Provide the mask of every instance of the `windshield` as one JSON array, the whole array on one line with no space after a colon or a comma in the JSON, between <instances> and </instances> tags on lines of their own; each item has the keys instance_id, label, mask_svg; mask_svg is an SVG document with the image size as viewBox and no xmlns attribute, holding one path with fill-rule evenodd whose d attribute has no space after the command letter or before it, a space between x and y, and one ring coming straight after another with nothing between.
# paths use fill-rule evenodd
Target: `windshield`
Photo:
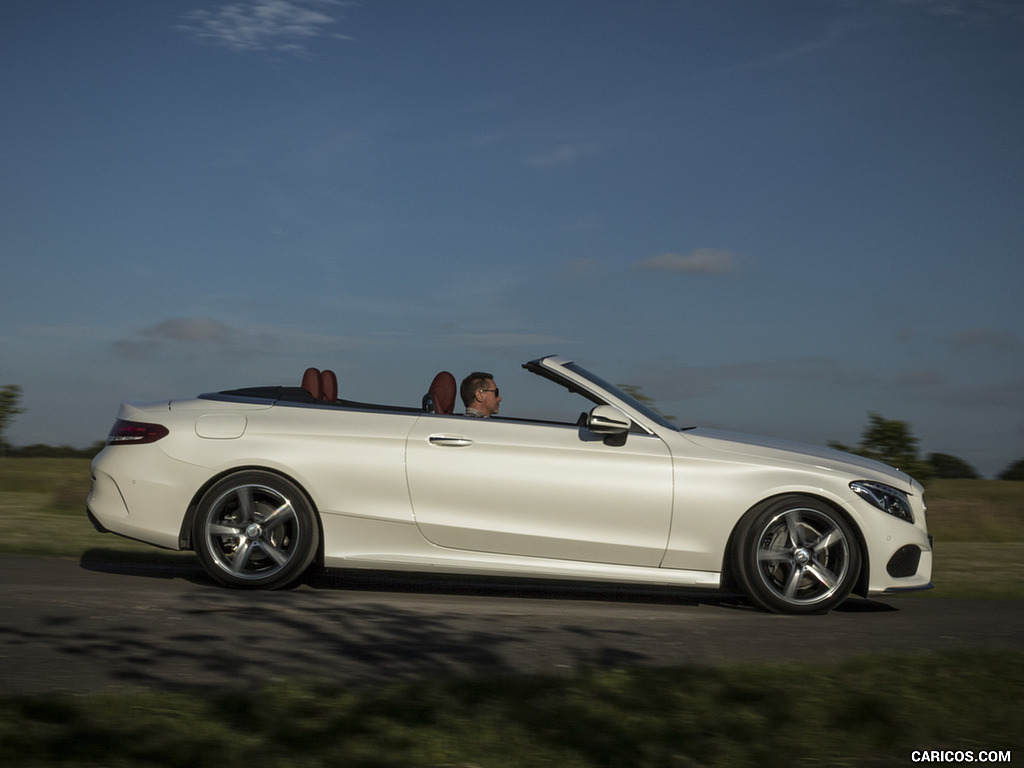
<instances>
[{"instance_id":1,"label":"windshield","mask_svg":"<svg viewBox=\"0 0 1024 768\"><path fill-rule=\"evenodd\" d=\"M655 410L649 405L642 402L635 397L595 375L586 369L573 362L568 362L564 367L589 381L595 385L611 394L645 416L652 422L662 427L673 430L680 430L678 426L669 421L666 417Z\"/></svg>"}]
</instances>

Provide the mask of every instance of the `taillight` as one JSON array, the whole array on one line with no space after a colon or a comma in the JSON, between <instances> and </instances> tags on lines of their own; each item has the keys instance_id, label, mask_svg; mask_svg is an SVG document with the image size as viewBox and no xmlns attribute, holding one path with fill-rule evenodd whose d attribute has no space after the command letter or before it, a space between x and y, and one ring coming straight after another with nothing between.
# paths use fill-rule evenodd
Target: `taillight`
<instances>
[{"instance_id":1,"label":"taillight","mask_svg":"<svg viewBox=\"0 0 1024 768\"><path fill-rule=\"evenodd\" d=\"M107 445L126 444L143 444L156 442L169 434L169 430L162 425L149 423L129 421L118 419L110 430L107 439Z\"/></svg>"}]
</instances>

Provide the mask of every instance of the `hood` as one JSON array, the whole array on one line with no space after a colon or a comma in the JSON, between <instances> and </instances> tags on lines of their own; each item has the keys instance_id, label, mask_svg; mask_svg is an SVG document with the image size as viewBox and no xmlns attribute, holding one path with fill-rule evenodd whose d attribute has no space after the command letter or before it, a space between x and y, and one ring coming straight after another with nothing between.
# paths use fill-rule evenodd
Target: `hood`
<instances>
[{"instance_id":1,"label":"hood","mask_svg":"<svg viewBox=\"0 0 1024 768\"><path fill-rule=\"evenodd\" d=\"M704 448L745 457L756 460L785 461L805 465L809 464L827 470L882 481L901 489L912 490L917 484L909 475L884 463L834 449L779 439L763 437L712 429L695 428L681 433L688 440Z\"/></svg>"}]
</instances>

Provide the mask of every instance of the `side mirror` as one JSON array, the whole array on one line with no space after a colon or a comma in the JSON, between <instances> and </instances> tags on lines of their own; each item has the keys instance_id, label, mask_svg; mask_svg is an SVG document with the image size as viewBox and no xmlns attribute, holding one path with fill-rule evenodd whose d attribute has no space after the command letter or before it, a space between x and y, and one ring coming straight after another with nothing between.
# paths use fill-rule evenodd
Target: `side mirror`
<instances>
[{"instance_id":1,"label":"side mirror","mask_svg":"<svg viewBox=\"0 0 1024 768\"><path fill-rule=\"evenodd\" d=\"M610 405L600 405L593 408L590 412L587 419L587 428L595 434L608 435L618 435L627 433L632 427L632 420L619 409Z\"/></svg>"}]
</instances>

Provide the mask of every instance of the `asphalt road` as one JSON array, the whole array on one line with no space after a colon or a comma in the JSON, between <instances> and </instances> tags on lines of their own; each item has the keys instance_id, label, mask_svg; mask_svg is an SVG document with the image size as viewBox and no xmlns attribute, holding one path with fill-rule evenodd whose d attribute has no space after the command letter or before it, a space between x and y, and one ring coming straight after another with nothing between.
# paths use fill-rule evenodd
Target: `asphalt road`
<instances>
[{"instance_id":1,"label":"asphalt road","mask_svg":"<svg viewBox=\"0 0 1024 768\"><path fill-rule=\"evenodd\" d=\"M371 685L398 679L472 673L560 673L588 667L775 661L830 661L865 654L902 653L963 647L1001 649L1024 647L1024 602L943 600L907 597L868 601L856 599L825 616L787 617L758 612L736 598L662 591L608 590L554 584L342 574L317 574L298 587L284 592L246 592L216 587L191 560L121 564L107 551L93 551L76 561L5 556L0 561L0 694L59 692L80 693L131 689L246 688L285 678L335 681L344 685Z\"/></svg>"}]
</instances>

